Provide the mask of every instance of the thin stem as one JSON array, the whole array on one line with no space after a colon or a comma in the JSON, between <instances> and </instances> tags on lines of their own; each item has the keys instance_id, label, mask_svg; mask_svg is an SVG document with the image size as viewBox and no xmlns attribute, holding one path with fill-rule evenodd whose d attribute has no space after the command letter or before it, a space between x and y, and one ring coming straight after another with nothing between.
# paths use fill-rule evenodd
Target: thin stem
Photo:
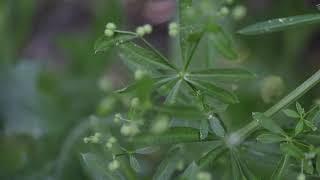
<instances>
[{"instance_id":1,"label":"thin stem","mask_svg":"<svg viewBox=\"0 0 320 180\"><path fill-rule=\"evenodd\" d=\"M265 112L264 113L266 116L271 117L281 110L295 101L302 96L312 88L320 82L320 71L319 69L316 73L298 87L272 107ZM244 140L251 134L256 131L259 127L259 123L255 121L252 121L252 122L248 124L244 127L237 131L233 133L235 136L239 136L239 140L238 144L239 144Z\"/></svg>"}]
</instances>

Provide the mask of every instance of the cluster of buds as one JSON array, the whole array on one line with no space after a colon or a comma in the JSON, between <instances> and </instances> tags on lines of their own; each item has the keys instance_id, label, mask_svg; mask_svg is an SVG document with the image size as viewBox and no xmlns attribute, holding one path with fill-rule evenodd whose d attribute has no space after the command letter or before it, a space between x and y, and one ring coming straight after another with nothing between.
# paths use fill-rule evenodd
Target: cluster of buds
<instances>
[{"instance_id":1,"label":"cluster of buds","mask_svg":"<svg viewBox=\"0 0 320 180\"><path fill-rule=\"evenodd\" d=\"M118 140L114 137L113 136L109 137L105 145L108 149L112 148L114 143L118 142L116 141Z\"/></svg>"},{"instance_id":2,"label":"cluster of buds","mask_svg":"<svg viewBox=\"0 0 320 180\"><path fill-rule=\"evenodd\" d=\"M177 35L179 32L179 25L177 23L173 22L169 24L169 35L173 37L177 36Z\"/></svg>"},{"instance_id":3,"label":"cluster of buds","mask_svg":"<svg viewBox=\"0 0 320 180\"><path fill-rule=\"evenodd\" d=\"M100 142L102 136L101 133L96 133L92 136L86 137L83 139L85 144L90 143L95 143L96 144Z\"/></svg>"},{"instance_id":4,"label":"cluster of buds","mask_svg":"<svg viewBox=\"0 0 320 180\"><path fill-rule=\"evenodd\" d=\"M145 24L147 25L140 26L136 28L136 34L141 37L142 37L147 34L151 34L153 30L152 26L149 24Z\"/></svg>"},{"instance_id":5,"label":"cluster of buds","mask_svg":"<svg viewBox=\"0 0 320 180\"><path fill-rule=\"evenodd\" d=\"M108 24L107 22L106 28L104 32L104 34L108 37L112 37L113 36L115 32L114 32L117 28L117 27L114 23L110 22Z\"/></svg>"},{"instance_id":6,"label":"cluster of buds","mask_svg":"<svg viewBox=\"0 0 320 180\"><path fill-rule=\"evenodd\" d=\"M112 161L108 164L108 168L110 171L114 171L118 169L120 166L120 162L118 160L114 160Z\"/></svg>"}]
</instances>

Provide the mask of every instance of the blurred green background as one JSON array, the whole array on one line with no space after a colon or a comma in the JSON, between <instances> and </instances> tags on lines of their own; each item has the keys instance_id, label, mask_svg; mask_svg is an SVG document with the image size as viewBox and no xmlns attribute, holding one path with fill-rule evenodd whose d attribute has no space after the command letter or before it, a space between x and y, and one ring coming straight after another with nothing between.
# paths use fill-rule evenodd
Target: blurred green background
<instances>
[{"instance_id":1,"label":"blurred green background","mask_svg":"<svg viewBox=\"0 0 320 180\"><path fill-rule=\"evenodd\" d=\"M90 179L80 163L80 152L85 152L88 148L82 142L83 135L89 130L88 117L98 111L97 107L101 100L109 96L98 89L97 82L102 77L107 77L115 88L123 85L128 78L126 68L120 63L116 53L111 51L106 54L94 54L93 46L96 39L102 35L105 24L110 21L114 22L123 28L132 29L137 25L147 23L154 25L156 30L149 40L164 53L169 54L169 43L166 28L168 21L172 20L174 12L174 0L153 1L105 0L94 0L90 1L78 0L65 1L61 0L1 0L0 5L0 179ZM264 110L273 103L262 100L261 87L267 76L280 76L284 87L280 97L294 88L314 72L320 68L320 25L312 25L291 29L283 32L260 36L242 37L233 33L234 40L238 44L241 60L225 64L231 66L235 65L244 67L258 74L258 79L253 82L241 85L238 92L242 104L230 106L227 116L232 120L232 127L237 128L249 121L250 112ZM235 2L244 5L249 9L246 18L240 21L227 21L229 29L234 32L243 26L267 19L316 12L315 4L320 1L304 0L284 0L280 1L264 0L244 0ZM306 106L311 105L320 95L318 86L309 93L302 103ZM104 116L112 112L103 112ZM150 14L150 7L155 11Z\"/></svg>"}]
</instances>

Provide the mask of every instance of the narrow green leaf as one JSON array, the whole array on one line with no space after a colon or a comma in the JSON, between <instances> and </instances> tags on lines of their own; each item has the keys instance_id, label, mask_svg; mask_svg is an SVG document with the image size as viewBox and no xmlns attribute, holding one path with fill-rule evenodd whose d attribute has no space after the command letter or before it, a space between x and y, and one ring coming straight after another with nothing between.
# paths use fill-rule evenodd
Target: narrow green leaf
<instances>
[{"instance_id":1,"label":"narrow green leaf","mask_svg":"<svg viewBox=\"0 0 320 180\"><path fill-rule=\"evenodd\" d=\"M250 79L255 77L255 74L253 74L248 71L241 69L206 69L204 70L194 71L189 74L189 76L193 78L197 78L201 79L204 78L208 78L216 80L232 80L232 81L244 79Z\"/></svg>"},{"instance_id":2,"label":"narrow green leaf","mask_svg":"<svg viewBox=\"0 0 320 180\"><path fill-rule=\"evenodd\" d=\"M85 154L81 154L81 157L85 166L85 167L92 178L96 180L107 179L113 180L117 180L120 178L114 173L112 173L109 171L108 170L106 162L100 157L92 153L83 153Z\"/></svg>"},{"instance_id":3,"label":"narrow green leaf","mask_svg":"<svg viewBox=\"0 0 320 180\"><path fill-rule=\"evenodd\" d=\"M304 115L305 111L304 108L302 108L301 104L298 102L296 102L296 107L297 111L300 115Z\"/></svg>"},{"instance_id":4,"label":"narrow green leaf","mask_svg":"<svg viewBox=\"0 0 320 180\"><path fill-rule=\"evenodd\" d=\"M179 21L180 29L186 27L191 24L190 19L188 12L189 9L192 8L192 0L179 0ZM188 41L188 36L190 35L190 31L184 31L180 30L180 36L179 34L180 40L180 45L182 57L185 62L188 58L188 54L189 54L188 50L190 45Z\"/></svg>"},{"instance_id":5,"label":"narrow green leaf","mask_svg":"<svg viewBox=\"0 0 320 180\"><path fill-rule=\"evenodd\" d=\"M277 124L270 118L269 118L262 113L256 112L254 113L252 113L253 119L259 123L259 125L268 130L274 133L279 134L285 134L285 133L281 127Z\"/></svg>"},{"instance_id":6,"label":"narrow green leaf","mask_svg":"<svg viewBox=\"0 0 320 180\"><path fill-rule=\"evenodd\" d=\"M314 173L314 169L312 161L309 159L304 159L303 162L304 171L308 174L313 174Z\"/></svg>"},{"instance_id":7,"label":"narrow green leaf","mask_svg":"<svg viewBox=\"0 0 320 180\"><path fill-rule=\"evenodd\" d=\"M309 24L320 23L320 14L305 14L307 15L302 15L294 16L283 18L274 19L262 22L257 23L246 27L237 32L246 35L253 35L269 33L273 32L280 31L293 27L300 25Z\"/></svg>"},{"instance_id":8,"label":"narrow green leaf","mask_svg":"<svg viewBox=\"0 0 320 180\"><path fill-rule=\"evenodd\" d=\"M199 171L200 171L200 167L194 162L192 162L186 169L183 173L179 179L182 180L192 180L196 179L196 176Z\"/></svg>"},{"instance_id":9,"label":"narrow green leaf","mask_svg":"<svg viewBox=\"0 0 320 180\"><path fill-rule=\"evenodd\" d=\"M295 111L290 109L286 109L282 111L284 112L284 114L289 117L294 118L300 118L300 115Z\"/></svg>"},{"instance_id":10,"label":"narrow green leaf","mask_svg":"<svg viewBox=\"0 0 320 180\"><path fill-rule=\"evenodd\" d=\"M304 155L303 151L296 146L290 143L283 143L281 144L280 145L280 150L284 153L295 158L300 159L298 160L303 159Z\"/></svg>"},{"instance_id":11,"label":"narrow green leaf","mask_svg":"<svg viewBox=\"0 0 320 180\"><path fill-rule=\"evenodd\" d=\"M276 180L282 180L286 170L289 166L290 158L288 155L284 155L280 160L277 166L272 175L271 179Z\"/></svg>"},{"instance_id":12,"label":"narrow green leaf","mask_svg":"<svg viewBox=\"0 0 320 180\"><path fill-rule=\"evenodd\" d=\"M199 134L199 130L197 129L191 128L178 127L174 128L171 128L162 134L157 135L149 133L137 136L132 139L131 142L138 145L149 146L153 145L168 144L186 143L191 142L200 142L201 140ZM216 139L212 134L208 134L208 137L201 141L212 141Z\"/></svg>"},{"instance_id":13,"label":"narrow green leaf","mask_svg":"<svg viewBox=\"0 0 320 180\"><path fill-rule=\"evenodd\" d=\"M203 119L202 121L201 119L200 128L200 139L202 140L206 138L207 138L208 134L209 126L207 119Z\"/></svg>"},{"instance_id":14,"label":"narrow green leaf","mask_svg":"<svg viewBox=\"0 0 320 180\"><path fill-rule=\"evenodd\" d=\"M210 151L200 158L197 163L201 169L206 167L211 163L212 163L224 153L227 151L227 147L225 146L221 143L222 144L220 144Z\"/></svg>"},{"instance_id":15,"label":"narrow green leaf","mask_svg":"<svg viewBox=\"0 0 320 180\"><path fill-rule=\"evenodd\" d=\"M262 143L276 143L280 142L285 141L285 138L279 135L275 134L267 133L263 133L265 134L261 134L257 137L257 141L261 142Z\"/></svg>"},{"instance_id":16,"label":"narrow green leaf","mask_svg":"<svg viewBox=\"0 0 320 180\"><path fill-rule=\"evenodd\" d=\"M213 116L208 119L209 121L211 130L218 136L220 137L224 137L225 135L225 130L221 123L219 119Z\"/></svg>"},{"instance_id":17,"label":"narrow green leaf","mask_svg":"<svg viewBox=\"0 0 320 180\"><path fill-rule=\"evenodd\" d=\"M141 170L140 164L139 163L137 159L132 155L130 155L129 158L130 165L135 172L140 172Z\"/></svg>"},{"instance_id":18,"label":"narrow green leaf","mask_svg":"<svg viewBox=\"0 0 320 180\"><path fill-rule=\"evenodd\" d=\"M297 124L295 128L295 135L297 135L301 133L303 131L304 127L304 121L302 120L300 120Z\"/></svg>"},{"instance_id":19,"label":"narrow green leaf","mask_svg":"<svg viewBox=\"0 0 320 180\"><path fill-rule=\"evenodd\" d=\"M119 46L120 50L120 55L124 60L131 61L145 68L146 69L150 69L148 68L154 69L175 70L174 67L160 56L152 51L145 48L141 47L134 43L130 42L126 43Z\"/></svg>"},{"instance_id":20,"label":"narrow green leaf","mask_svg":"<svg viewBox=\"0 0 320 180\"><path fill-rule=\"evenodd\" d=\"M304 121L304 122L308 127L312 129L312 131L316 131L317 129L318 128L314 125L315 124L307 120Z\"/></svg>"},{"instance_id":21,"label":"narrow green leaf","mask_svg":"<svg viewBox=\"0 0 320 180\"><path fill-rule=\"evenodd\" d=\"M239 58L232 44L232 42L228 36L221 27L217 24L210 23L207 28L209 35L208 33L208 38L212 45L213 46L217 49L218 52L226 58L232 60Z\"/></svg>"},{"instance_id":22,"label":"narrow green leaf","mask_svg":"<svg viewBox=\"0 0 320 180\"><path fill-rule=\"evenodd\" d=\"M180 89L183 82L183 80L179 79L181 80L178 80L176 84L173 87L167 97L165 101L165 104L175 104L176 102L177 97L179 92L179 88Z\"/></svg>"},{"instance_id":23,"label":"narrow green leaf","mask_svg":"<svg viewBox=\"0 0 320 180\"><path fill-rule=\"evenodd\" d=\"M174 147L173 149L169 150L169 151L166 156L162 161L158 167L154 176L153 175L153 180L170 180L172 176L176 169L177 164L180 158L181 148L179 147Z\"/></svg>"},{"instance_id":24,"label":"narrow green leaf","mask_svg":"<svg viewBox=\"0 0 320 180\"><path fill-rule=\"evenodd\" d=\"M320 174L320 152L317 153L316 162L316 169L318 174Z\"/></svg>"},{"instance_id":25,"label":"narrow green leaf","mask_svg":"<svg viewBox=\"0 0 320 180\"><path fill-rule=\"evenodd\" d=\"M232 165L237 167L233 167L236 173L241 175L239 179L250 180L258 180L258 179L250 170L247 165L245 161L240 159L239 155L236 153L239 153L233 150L234 151L231 151L232 159L230 160L235 162L235 165ZM235 174L234 175L235 177Z\"/></svg>"},{"instance_id":26,"label":"narrow green leaf","mask_svg":"<svg viewBox=\"0 0 320 180\"><path fill-rule=\"evenodd\" d=\"M142 154L146 155L147 154L151 154L159 150L161 148L157 147L143 147L145 148L136 149L134 152L138 154Z\"/></svg>"},{"instance_id":27,"label":"narrow green leaf","mask_svg":"<svg viewBox=\"0 0 320 180\"><path fill-rule=\"evenodd\" d=\"M107 51L113 47L119 46L119 45L127 42L136 38L138 37L132 35L122 34L117 33L112 37L103 36L101 37L96 41L94 46L95 52L96 53L104 51Z\"/></svg>"},{"instance_id":28,"label":"narrow green leaf","mask_svg":"<svg viewBox=\"0 0 320 180\"><path fill-rule=\"evenodd\" d=\"M239 102L239 101L236 96L232 93L226 90L216 86L210 83L203 81L193 81L189 79L186 80L196 87L201 90L206 94L215 98L225 103L230 104L234 104Z\"/></svg>"}]
</instances>

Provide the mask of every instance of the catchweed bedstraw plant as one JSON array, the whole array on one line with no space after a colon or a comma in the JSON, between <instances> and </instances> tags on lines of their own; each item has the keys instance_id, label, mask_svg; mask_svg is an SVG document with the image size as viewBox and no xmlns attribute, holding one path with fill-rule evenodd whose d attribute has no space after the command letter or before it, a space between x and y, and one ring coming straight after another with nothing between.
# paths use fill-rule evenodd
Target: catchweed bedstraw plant
<instances>
[{"instance_id":1,"label":"catchweed bedstraw plant","mask_svg":"<svg viewBox=\"0 0 320 180\"><path fill-rule=\"evenodd\" d=\"M320 154L318 129L320 118L320 104L315 105L308 110L296 101L320 81L320 70L302 84L265 112L252 112L253 121L237 131L231 132L221 115L228 105L239 103L239 100L233 91L226 88L233 84L235 80L252 79L255 75L241 68L212 68L209 64L202 68L193 62L195 53L201 41L208 41L224 59L236 60L238 56L230 37L219 24L219 19L230 14L229 7L234 5L234 1L228 0L220 4L216 13L206 11L211 1L178 0L178 20L169 25L168 30L170 36L176 37L179 42L182 63L170 60L151 45L144 37L152 33L152 27L148 25L139 26L134 32L121 30L113 23L108 23L103 37L98 40L95 46L95 52L106 51L114 47L130 70L134 71L135 81L130 85L113 93L116 101L122 103L122 112L115 114L113 120L105 121L94 119L93 124L96 131L95 135L83 138L85 143L91 143L100 150L95 150L91 153L82 154L82 158L95 179L179 179L201 180L218 179L286 179L293 176L300 180L310 177L319 177L320 171ZM252 25L239 31L240 34L254 35L282 30L294 25L320 22L320 14L313 14L277 19ZM247 162L248 155L253 156L252 150L256 156L263 154L264 158L278 160L278 165L273 167L273 172L264 172L263 175L251 169ZM260 151L249 145L253 143L264 144L270 144L274 147L272 152ZM232 14L235 19L241 19L247 11L237 4ZM287 126L278 125L276 113L283 113L290 122ZM295 108L286 109L291 103L296 103ZM101 82L102 90L108 89ZM151 159L162 159L156 163ZM269 97L268 101L272 99L273 94ZM110 107L105 105L109 112Z\"/></svg>"}]
</instances>

